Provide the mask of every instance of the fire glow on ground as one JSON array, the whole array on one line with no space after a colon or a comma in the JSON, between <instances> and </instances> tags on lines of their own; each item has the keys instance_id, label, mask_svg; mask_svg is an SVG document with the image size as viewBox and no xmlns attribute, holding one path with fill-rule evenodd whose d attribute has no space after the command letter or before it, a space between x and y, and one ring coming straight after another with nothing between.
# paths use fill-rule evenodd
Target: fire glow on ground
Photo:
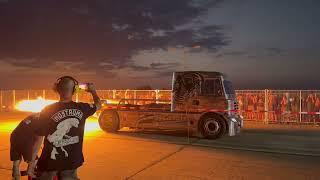
<instances>
[{"instance_id":1,"label":"fire glow on ground","mask_svg":"<svg viewBox=\"0 0 320 180\"><path fill-rule=\"evenodd\" d=\"M99 126L97 118L93 117L89 117L86 122L85 127L85 135L94 136L98 134L102 131ZM13 121L5 122L0 124L0 131L3 132L12 132L20 122L20 121L15 120L17 121Z\"/></svg>"},{"instance_id":2,"label":"fire glow on ground","mask_svg":"<svg viewBox=\"0 0 320 180\"><path fill-rule=\"evenodd\" d=\"M55 100L46 100L40 97L36 98L38 99L30 100L23 100L17 103L15 107L16 110L23 112L27 112L34 113L39 112L45 107L53 103L58 102ZM96 136L100 133L102 132L102 131L99 126L98 121L96 117L90 117L86 120L85 129L85 135L88 136ZM11 120L4 122L0 124L0 131L3 132L12 132L20 122L20 121L24 119L14 119L16 120Z\"/></svg>"}]
</instances>

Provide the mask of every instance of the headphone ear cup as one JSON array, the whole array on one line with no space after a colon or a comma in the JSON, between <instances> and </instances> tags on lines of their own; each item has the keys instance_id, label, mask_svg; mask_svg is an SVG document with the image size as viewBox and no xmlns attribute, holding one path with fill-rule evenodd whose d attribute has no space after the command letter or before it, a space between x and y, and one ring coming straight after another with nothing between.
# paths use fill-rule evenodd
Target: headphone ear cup
<instances>
[{"instance_id":1,"label":"headphone ear cup","mask_svg":"<svg viewBox=\"0 0 320 180\"><path fill-rule=\"evenodd\" d=\"M53 88L52 89L56 92L58 92L58 88L57 87L58 83L54 83Z\"/></svg>"},{"instance_id":2,"label":"headphone ear cup","mask_svg":"<svg viewBox=\"0 0 320 180\"><path fill-rule=\"evenodd\" d=\"M73 93L75 94L79 92L80 90L80 88L78 84L77 83L74 87Z\"/></svg>"}]
</instances>

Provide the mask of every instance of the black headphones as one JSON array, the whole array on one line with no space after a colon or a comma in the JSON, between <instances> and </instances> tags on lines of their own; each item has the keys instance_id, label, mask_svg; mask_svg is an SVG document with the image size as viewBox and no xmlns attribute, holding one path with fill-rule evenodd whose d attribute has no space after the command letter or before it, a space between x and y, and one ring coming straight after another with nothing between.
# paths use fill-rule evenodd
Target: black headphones
<instances>
[{"instance_id":1,"label":"black headphones","mask_svg":"<svg viewBox=\"0 0 320 180\"><path fill-rule=\"evenodd\" d=\"M74 78L70 76L63 76L59 78L58 78L54 84L53 90L56 92L59 92L60 86L61 88L61 81L65 79L69 79L73 81L74 82L73 93L74 93L78 90L79 82Z\"/></svg>"}]
</instances>

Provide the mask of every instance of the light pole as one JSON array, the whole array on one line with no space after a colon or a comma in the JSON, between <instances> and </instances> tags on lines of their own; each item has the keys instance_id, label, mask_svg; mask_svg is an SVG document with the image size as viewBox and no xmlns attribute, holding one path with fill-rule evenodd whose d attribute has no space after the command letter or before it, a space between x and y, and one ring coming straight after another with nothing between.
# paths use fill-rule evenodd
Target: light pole
<instances>
[{"instance_id":1,"label":"light pole","mask_svg":"<svg viewBox=\"0 0 320 180\"><path fill-rule=\"evenodd\" d=\"M183 47L182 46L183 52L183 71L186 71L186 61L187 63L186 59L187 51L191 49L199 49L202 47L199 45L195 45L189 48ZM188 117L188 108L189 107L185 106L185 116L187 124L188 129L187 134L188 132L188 138L187 136L188 140L187 139L188 143L189 145L190 143L190 119ZM182 120L184 119L182 116Z\"/></svg>"},{"instance_id":2,"label":"light pole","mask_svg":"<svg viewBox=\"0 0 320 180\"><path fill-rule=\"evenodd\" d=\"M183 71L186 71L186 59L187 51L191 49L199 49L202 47L199 45L194 45L194 46L186 48L187 47L180 47L182 46L175 48L173 48L173 51L176 51L177 48L179 48L183 50ZM188 108L189 107L185 106L185 116L184 118L182 114L181 115L181 119L183 122L185 118L186 119L188 130L188 135L187 139L189 145L190 143L190 118L189 120L187 113L188 115ZM168 51L170 51L169 48Z\"/></svg>"}]
</instances>

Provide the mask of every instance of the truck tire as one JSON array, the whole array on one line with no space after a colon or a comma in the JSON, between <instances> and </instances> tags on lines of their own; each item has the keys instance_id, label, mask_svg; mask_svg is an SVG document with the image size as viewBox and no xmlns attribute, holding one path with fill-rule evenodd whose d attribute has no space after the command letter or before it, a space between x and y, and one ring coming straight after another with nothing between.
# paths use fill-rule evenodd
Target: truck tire
<instances>
[{"instance_id":1,"label":"truck tire","mask_svg":"<svg viewBox=\"0 0 320 180\"><path fill-rule=\"evenodd\" d=\"M99 119L99 125L102 130L109 132L113 132L113 133L118 131L119 130L120 122L118 114L115 110L105 110L100 114Z\"/></svg>"},{"instance_id":2,"label":"truck tire","mask_svg":"<svg viewBox=\"0 0 320 180\"><path fill-rule=\"evenodd\" d=\"M219 138L225 134L226 130L226 124L225 120L217 115L207 115L201 118L198 128L203 138L211 139L215 139Z\"/></svg>"}]
</instances>

